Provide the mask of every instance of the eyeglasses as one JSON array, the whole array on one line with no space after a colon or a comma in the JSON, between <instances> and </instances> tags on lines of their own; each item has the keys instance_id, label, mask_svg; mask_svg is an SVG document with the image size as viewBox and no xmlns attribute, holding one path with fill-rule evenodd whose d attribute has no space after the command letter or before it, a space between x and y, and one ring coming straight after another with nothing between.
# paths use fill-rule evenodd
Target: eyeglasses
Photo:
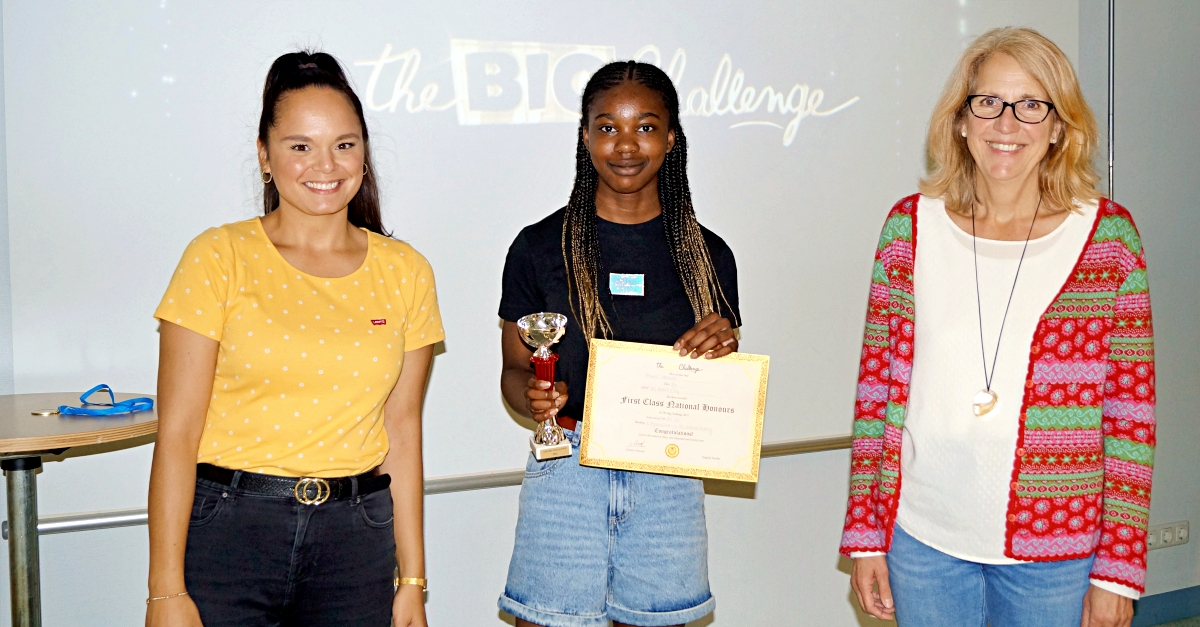
<instances>
[{"instance_id":1,"label":"eyeglasses","mask_svg":"<svg viewBox=\"0 0 1200 627\"><path fill-rule=\"evenodd\" d=\"M1037 124L1043 122L1055 107L1052 103L1039 100L1027 99L1012 103L1007 102L995 96L987 95L969 95L966 99L966 104L974 116L981 119L995 119L1003 115L1005 108L1011 107L1015 117L1018 121L1029 124Z\"/></svg>"}]
</instances>

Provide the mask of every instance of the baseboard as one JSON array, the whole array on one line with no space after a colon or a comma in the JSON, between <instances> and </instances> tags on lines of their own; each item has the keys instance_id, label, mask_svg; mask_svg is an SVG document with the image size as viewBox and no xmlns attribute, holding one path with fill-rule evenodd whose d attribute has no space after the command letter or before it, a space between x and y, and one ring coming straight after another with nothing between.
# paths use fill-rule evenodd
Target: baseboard
<instances>
[{"instance_id":1,"label":"baseboard","mask_svg":"<svg viewBox=\"0 0 1200 627\"><path fill-rule=\"evenodd\" d=\"M1200 585L1169 592L1146 596L1134 603L1135 615L1132 621L1131 627L1151 627L1200 615Z\"/></svg>"}]
</instances>

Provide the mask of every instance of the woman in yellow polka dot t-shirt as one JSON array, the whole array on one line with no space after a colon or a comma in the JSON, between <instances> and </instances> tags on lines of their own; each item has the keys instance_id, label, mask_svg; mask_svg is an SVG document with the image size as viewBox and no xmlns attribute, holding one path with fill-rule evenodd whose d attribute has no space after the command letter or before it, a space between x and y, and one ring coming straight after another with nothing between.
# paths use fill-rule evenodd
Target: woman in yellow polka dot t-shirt
<instances>
[{"instance_id":1,"label":"woman in yellow polka dot t-shirt","mask_svg":"<svg viewBox=\"0 0 1200 627\"><path fill-rule=\"evenodd\" d=\"M434 343L444 339L430 264L414 248L383 234L360 105L334 60L326 55L295 53L278 58L268 77L259 142L266 216L207 230L190 243L154 316L161 320L160 425L151 482L151 564L148 624L246 625L278 622L319 625L424 625L420 408ZM406 583L395 592L392 572L397 564Z\"/></svg>"}]
</instances>

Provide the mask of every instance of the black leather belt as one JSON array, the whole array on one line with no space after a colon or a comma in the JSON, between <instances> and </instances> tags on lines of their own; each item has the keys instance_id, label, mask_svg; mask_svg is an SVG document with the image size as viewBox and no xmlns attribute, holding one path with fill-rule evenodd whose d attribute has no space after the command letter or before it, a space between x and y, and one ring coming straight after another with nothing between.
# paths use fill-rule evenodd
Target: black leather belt
<instances>
[{"instance_id":1,"label":"black leather belt","mask_svg":"<svg viewBox=\"0 0 1200 627\"><path fill-rule=\"evenodd\" d=\"M329 500L351 499L354 495L362 496L390 487L390 474L373 474L369 471L352 477L330 478L317 478L313 477L293 478L246 472L242 472L237 482L236 490L259 495L289 498L293 498L305 505L319 505ZM201 462L197 467L197 477L229 487L233 486L236 471Z\"/></svg>"}]
</instances>

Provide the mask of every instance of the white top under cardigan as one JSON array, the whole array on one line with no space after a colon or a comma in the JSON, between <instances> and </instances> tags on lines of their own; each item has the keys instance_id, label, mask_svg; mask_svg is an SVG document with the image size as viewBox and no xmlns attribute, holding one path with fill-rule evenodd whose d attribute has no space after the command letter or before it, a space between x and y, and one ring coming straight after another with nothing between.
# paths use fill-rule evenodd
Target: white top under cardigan
<instances>
[{"instance_id":1,"label":"white top under cardigan","mask_svg":"<svg viewBox=\"0 0 1200 627\"><path fill-rule=\"evenodd\" d=\"M1025 241L977 240L979 296L977 303L972 237L949 218L942 200L920 196L917 209L917 244L914 271L916 350L913 359L910 398L904 424L901 467L903 485L896 522L914 538L948 555L977 563L996 564L1023 563L1004 555L1007 509L1030 347L1038 322L1065 283L1089 237L1097 213L1097 203L1086 204L1047 235L1029 241L1003 330L991 388L999 396L994 410L979 418L972 411L973 396L986 387L980 336L980 317L982 313L983 343L989 373L996 353L997 339ZM1092 581L1097 586L1134 599L1139 596L1136 590L1110 582Z\"/></svg>"}]
</instances>

